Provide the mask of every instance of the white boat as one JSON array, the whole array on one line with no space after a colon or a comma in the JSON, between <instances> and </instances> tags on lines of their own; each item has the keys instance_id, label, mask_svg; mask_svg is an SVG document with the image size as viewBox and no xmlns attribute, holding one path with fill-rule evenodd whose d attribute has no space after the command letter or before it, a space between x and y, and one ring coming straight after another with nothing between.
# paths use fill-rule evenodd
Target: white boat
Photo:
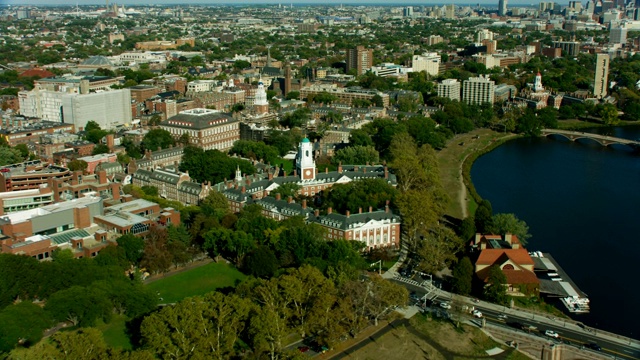
<instances>
[{"instance_id":1,"label":"white boat","mask_svg":"<svg viewBox=\"0 0 640 360\"><path fill-rule=\"evenodd\" d=\"M589 300L588 298L584 298L572 296L568 296L570 297L561 298L562 303L566 306L569 311L573 313L587 313L590 311Z\"/></svg>"}]
</instances>

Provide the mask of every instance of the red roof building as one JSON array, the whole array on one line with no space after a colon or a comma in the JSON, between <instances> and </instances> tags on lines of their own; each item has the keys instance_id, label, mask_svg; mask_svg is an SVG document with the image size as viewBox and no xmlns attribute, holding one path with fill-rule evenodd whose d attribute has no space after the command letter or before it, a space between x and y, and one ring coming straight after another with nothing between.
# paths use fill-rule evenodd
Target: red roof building
<instances>
[{"instance_id":1,"label":"red roof building","mask_svg":"<svg viewBox=\"0 0 640 360\"><path fill-rule=\"evenodd\" d=\"M35 77L44 78L55 77L55 74L51 72L44 69L38 68L34 68L25 71L20 74L19 73L19 77Z\"/></svg>"},{"instance_id":2,"label":"red roof building","mask_svg":"<svg viewBox=\"0 0 640 360\"><path fill-rule=\"evenodd\" d=\"M540 282L534 272L534 262L526 249L522 247L516 235L507 234L503 237L499 235L485 235L477 234L472 244L481 250L475 264L475 272L478 279L484 283L488 282L489 271L492 266L498 266L503 272L507 279L507 294L517 296L522 296L538 292L540 284Z\"/></svg>"}]
</instances>

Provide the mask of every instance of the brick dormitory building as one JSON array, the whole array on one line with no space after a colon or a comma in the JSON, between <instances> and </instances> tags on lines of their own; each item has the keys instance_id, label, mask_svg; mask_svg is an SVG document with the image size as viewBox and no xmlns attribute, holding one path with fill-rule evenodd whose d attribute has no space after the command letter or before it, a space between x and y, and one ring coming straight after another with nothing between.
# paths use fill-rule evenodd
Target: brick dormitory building
<instances>
[{"instance_id":1,"label":"brick dormitory building","mask_svg":"<svg viewBox=\"0 0 640 360\"><path fill-rule=\"evenodd\" d=\"M385 179L392 187L397 184L395 175L390 173L385 165L361 165L339 166L337 171L318 172L315 163L312 143L306 138L299 144L295 173L276 176L279 171L271 169L266 172L244 177L238 169L235 179L213 185L191 182L187 174L182 174L172 169L137 170L133 175L133 183L138 186L155 186L164 193L167 199L185 202L183 189L188 182L194 189L194 194L199 191L197 198L201 200L211 191L217 191L223 194L228 200L232 211L239 212L244 206L254 203L261 205L265 216L278 220L282 220L294 216L302 216L308 223L315 223L327 229L326 239L343 239L363 241L369 250L382 247L399 247L400 239L400 216L392 212L387 205L384 209L368 209L352 214L348 212L340 214L329 209L325 215L307 206L306 202L296 203L291 199L282 199L278 196L270 197L270 192L285 184L294 183L300 186L300 195L313 196L337 184L342 184L363 179ZM193 204L197 196L193 195L189 201Z\"/></svg>"}]
</instances>

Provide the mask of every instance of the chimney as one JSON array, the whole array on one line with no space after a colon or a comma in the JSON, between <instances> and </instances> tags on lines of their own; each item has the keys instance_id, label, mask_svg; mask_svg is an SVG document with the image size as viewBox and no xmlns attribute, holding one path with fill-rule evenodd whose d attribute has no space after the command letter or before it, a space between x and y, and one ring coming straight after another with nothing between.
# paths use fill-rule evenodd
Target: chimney
<instances>
[{"instance_id":1,"label":"chimney","mask_svg":"<svg viewBox=\"0 0 640 360\"><path fill-rule=\"evenodd\" d=\"M288 196L287 201L287 203L291 204L293 202L293 198L292 196Z\"/></svg>"},{"instance_id":2,"label":"chimney","mask_svg":"<svg viewBox=\"0 0 640 360\"><path fill-rule=\"evenodd\" d=\"M373 210L372 206L369 206L369 213L372 213Z\"/></svg>"},{"instance_id":3,"label":"chimney","mask_svg":"<svg viewBox=\"0 0 640 360\"><path fill-rule=\"evenodd\" d=\"M268 175L268 179L269 181L273 180L273 173L269 172Z\"/></svg>"},{"instance_id":4,"label":"chimney","mask_svg":"<svg viewBox=\"0 0 640 360\"><path fill-rule=\"evenodd\" d=\"M285 171L283 171L283 176L286 177L287 177L287 172Z\"/></svg>"},{"instance_id":5,"label":"chimney","mask_svg":"<svg viewBox=\"0 0 640 360\"><path fill-rule=\"evenodd\" d=\"M332 212L332 207L328 207L327 212L327 214L331 214Z\"/></svg>"},{"instance_id":6,"label":"chimney","mask_svg":"<svg viewBox=\"0 0 640 360\"><path fill-rule=\"evenodd\" d=\"M302 199L302 208L306 210L307 208L307 202L305 198L303 201Z\"/></svg>"},{"instance_id":7,"label":"chimney","mask_svg":"<svg viewBox=\"0 0 640 360\"><path fill-rule=\"evenodd\" d=\"M247 175L246 178L246 184L247 186L251 185L251 180L250 176Z\"/></svg>"},{"instance_id":8,"label":"chimney","mask_svg":"<svg viewBox=\"0 0 640 360\"><path fill-rule=\"evenodd\" d=\"M328 174L328 167L325 167L325 174Z\"/></svg>"},{"instance_id":9,"label":"chimney","mask_svg":"<svg viewBox=\"0 0 640 360\"><path fill-rule=\"evenodd\" d=\"M387 179L388 179L389 171L388 173L388 168L385 164L384 169L384 178Z\"/></svg>"},{"instance_id":10,"label":"chimney","mask_svg":"<svg viewBox=\"0 0 640 360\"><path fill-rule=\"evenodd\" d=\"M277 201L281 200L281 195L280 193L276 193L275 197Z\"/></svg>"},{"instance_id":11,"label":"chimney","mask_svg":"<svg viewBox=\"0 0 640 360\"><path fill-rule=\"evenodd\" d=\"M359 207L359 211L358 209L359 212L357 213L362 214L362 207Z\"/></svg>"},{"instance_id":12,"label":"chimney","mask_svg":"<svg viewBox=\"0 0 640 360\"><path fill-rule=\"evenodd\" d=\"M363 167L363 172L366 173L367 172L367 168L365 167Z\"/></svg>"},{"instance_id":13,"label":"chimney","mask_svg":"<svg viewBox=\"0 0 640 360\"><path fill-rule=\"evenodd\" d=\"M269 191L265 190L263 192L263 198L268 196L268 192Z\"/></svg>"},{"instance_id":14,"label":"chimney","mask_svg":"<svg viewBox=\"0 0 640 360\"><path fill-rule=\"evenodd\" d=\"M350 212L348 209L346 212L346 217L349 218L350 216Z\"/></svg>"},{"instance_id":15,"label":"chimney","mask_svg":"<svg viewBox=\"0 0 640 360\"><path fill-rule=\"evenodd\" d=\"M318 209L317 209L315 210L314 211L314 215L315 217L319 217L320 213Z\"/></svg>"},{"instance_id":16,"label":"chimney","mask_svg":"<svg viewBox=\"0 0 640 360\"><path fill-rule=\"evenodd\" d=\"M294 177L297 176L297 171L295 168L293 171L293 175Z\"/></svg>"},{"instance_id":17,"label":"chimney","mask_svg":"<svg viewBox=\"0 0 640 360\"><path fill-rule=\"evenodd\" d=\"M244 186L242 186L241 190L241 194L242 192L243 194L246 193L246 187Z\"/></svg>"},{"instance_id":18,"label":"chimney","mask_svg":"<svg viewBox=\"0 0 640 360\"><path fill-rule=\"evenodd\" d=\"M354 170L356 173L359 169L359 167L357 166L356 167L355 165Z\"/></svg>"},{"instance_id":19,"label":"chimney","mask_svg":"<svg viewBox=\"0 0 640 360\"><path fill-rule=\"evenodd\" d=\"M100 170L97 172L99 183L100 184L106 184L107 182L107 175L105 170Z\"/></svg>"},{"instance_id":20,"label":"chimney","mask_svg":"<svg viewBox=\"0 0 640 360\"><path fill-rule=\"evenodd\" d=\"M338 167L338 172L341 173L343 172L342 165L342 164L340 161Z\"/></svg>"},{"instance_id":21,"label":"chimney","mask_svg":"<svg viewBox=\"0 0 640 360\"><path fill-rule=\"evenodd\" d=\"M252 200L256 200L257 199L257 195L255 193L253 194L252 194L251 198L252 196Z\"/></svg>"}]
</instances>

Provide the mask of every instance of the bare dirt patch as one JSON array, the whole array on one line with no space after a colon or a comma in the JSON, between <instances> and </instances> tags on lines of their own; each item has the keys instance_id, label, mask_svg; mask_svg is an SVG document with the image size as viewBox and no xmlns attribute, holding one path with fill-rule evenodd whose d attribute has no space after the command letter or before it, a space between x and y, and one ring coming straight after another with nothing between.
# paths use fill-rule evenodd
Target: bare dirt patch
<instances>
[{"instance_id":1,"label":"bare dirt patch","mask_svg":"<svg viewBox=\"0 0 640 360\"><path fill-rule=\"evenodd\" d=\"M422 339L415 335L410 333L406 328L400 327L389 332L375 342L370 344L348 356L347 359L360 360L377 360L381 359L388 360L429 359L436 360L445 360L444 356Z\"/></svg>"},{"instance_id":2,"label":"bare dirt patch","mask_svg":"<svg viewBox=\"0 0 640 360\"><path fill-rule=\"evenodd\" d=\"M410 320L413 327L430 338L443 348L452 353L458 356L481 357L487 357L486 350L501 346L493 340L479 329L467 324L463 324L457 329L453 323L448 321L436 320L431 319L424 316L416 316Z\"/></svg>"}]
</instances>

